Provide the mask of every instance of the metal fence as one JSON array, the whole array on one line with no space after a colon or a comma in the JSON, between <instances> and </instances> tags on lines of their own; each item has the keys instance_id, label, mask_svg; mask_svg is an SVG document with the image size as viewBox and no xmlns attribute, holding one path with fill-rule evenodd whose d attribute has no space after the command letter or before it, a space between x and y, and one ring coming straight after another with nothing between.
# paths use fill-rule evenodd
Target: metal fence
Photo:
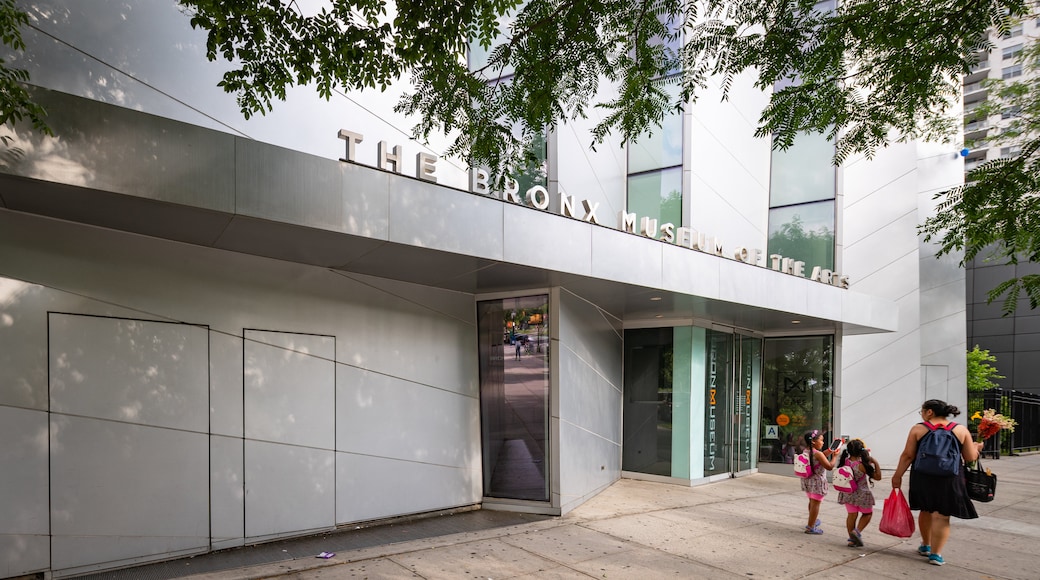
<instances>
[{"instance_id":1,"label":"metal fence","mask_svg":"<svg viewBox=\"0 0 1040 580\"><path fill-rule=\"evenodd\" d=\"M968 392L968 419L976 412L991 409L1015 420L1018 424L1013 432L1009 433L1002 431L985 442L982 455L999 459L1000 453L1015 454L1020 452L1040 450L1040 395L1012 390L998 389ZM977 429L978 421L966 421L973 432Z\"/></svg>"}]
</instances>

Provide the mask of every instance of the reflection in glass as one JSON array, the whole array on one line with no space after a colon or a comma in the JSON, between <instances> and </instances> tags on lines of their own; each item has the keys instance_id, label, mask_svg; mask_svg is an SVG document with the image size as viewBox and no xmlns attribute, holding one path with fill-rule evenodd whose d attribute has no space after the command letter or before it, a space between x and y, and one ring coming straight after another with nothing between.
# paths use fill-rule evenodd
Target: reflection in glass
<instances>
[{"instance_id":1,"label":"reflection in glass","mask_svg":"<svg viewBox=\"0 0 1040 580\"><path fill-rule=\"evenodd\" d=\"M776 150L772 151L770 190L770 207L775 207L814 201L835 199L835 167L832 162L835 151L834 144L821 134L801 134L795 140L794 144L787 150Z\"/></svg>"},{"instance_id":2,"label":"reflection in glass","mask_svg":"<svg viewBox=\"0 0 1040 580\"><path fill-rule=\"evenodd\" d=\"M671 110L665 114L660 127L653 127L647 132L634 139L628 146L628 173L637 173L675 166L682 166L682 148L683 116L681 111ZM668 85L667 91L673 101L677 98L678 84Z\"/></svg>"},{"instance_id":3,"label":"reflection in glass","mask_svg":"<svg viewBox=\"0 0 1040 580\"><path fill-rule=\"evenodd\" d=\"M480 384L484 496L491 497L543 501L549 501L549 477L547 457L549 434L549 350L548 333L549 315L547 295L540 295L478 302Z\"/></svg>"},{"instance_id":4,"label":"reflection in glass","mask_svg":"<svg viewBox=\"0 0 1040 580\"><path fill-rule=\"evenodd\" d=\"M671 328L627 330L625 334L623 434L623 448L622 469L628 471L668 476L672 475L672 461L673 375L674 353L673 333Z\"/></svg>"},{"instance_id":5,"label":"reflection in glass","mask_svg":"<svg viewBox=\"0 0 1040 580\"><path fill-rule=\"evenodd\" d=\"M760 412L758 404L760 400L762 339L744 336L737 339L738 349L735 356L737 363L738 386L735 396L738 429L736 435L736 463L734 471L741 472L757 467L759 433L756 427L759 423Z\"/></svg>"},{"instance_id":6,"label":"reflection in glass","mask_svg":"<svg viewBox=\"0 0 1040 580\"><path fill-rule=\"evenodd\" d=\"M707 330L705 373L705 413L704 476L716 475L730 472L730 461L735 421L732 375L733 335L717 331Z\"/></svg>"},{"instance_id":7,"label":"reflection in glass","mask_svg":"<svg viewBox=\"0 0 1040 580\"><path fill-rule=\"evenodd\" d=\"M769 214L769 236L767 250L769 255L776 254L805 262L807 269L817 266L828 269L834 269L834 224L835 218L833 200L772 209Z\"/></svg>"},{"instance_id":8,"label":"reflection in glass","mask_svg":"<svg viewBox=\"0 0 1040 580\"><path fill-rule=\"evenodd\" d=\"M658 227L665 223L671 223L677 226L682 225L682 171L679 167L671 169L629 176L628 181L628 212L637 214L638 218L648 217L652 219L658 219Z\"/></svg>"},{"instance_id":9,"label":"reflection in glass","mask_svg":"<svg viewBox=\"0 0 1040 580\"><path fill-rule=\"evenodd\" d=\"M832 438L832 367L833 336L765 339L764 367L762 401L760 462L793 463L794 457L804 449L803 433L815 429L823 431L828 441Z\"/></svg>"}]
</instances>

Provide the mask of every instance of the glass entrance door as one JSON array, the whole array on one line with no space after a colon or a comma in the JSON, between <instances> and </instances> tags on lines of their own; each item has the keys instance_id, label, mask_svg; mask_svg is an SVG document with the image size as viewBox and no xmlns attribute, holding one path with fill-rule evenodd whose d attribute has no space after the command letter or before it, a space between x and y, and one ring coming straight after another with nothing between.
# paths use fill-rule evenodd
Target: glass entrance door
<instances>
[{"instance_id":1,"label":"glass entrance door","mask_svg":"<svg viewBox=\"0 0 1040 580\"><path fill-rule=\"evenodd\" d=\"M709 329L706 338L705 390L705 442L704 475L709 477L724 474L744 474L757 466L758 412L760 393L762 340L751 336Z\"/></svg>"},{"instance_id":2,"label":"glass entrance door","mask_svg":"<svg viewBox=\"0 0 1040 580\"><path fill-rule=\"evenodd\" d=\"M539 295L478 302L481 416L484 496L489 497L541 501L549 501L549 386L548 295Z\"/></svg>"}]
</instances>

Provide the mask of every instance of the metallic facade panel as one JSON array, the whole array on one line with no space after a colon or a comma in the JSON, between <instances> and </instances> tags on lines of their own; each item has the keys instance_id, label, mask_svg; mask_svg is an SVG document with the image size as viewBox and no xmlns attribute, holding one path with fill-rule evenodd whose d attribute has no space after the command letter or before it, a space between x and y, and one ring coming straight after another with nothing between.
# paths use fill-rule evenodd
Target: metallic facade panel
<instances>
[{"instance_id":1,"label":"metallic facade panel","mask_svg":"<svg viewBox=\"0 0 1040 580\"><path fill-rule=\"evenodd\" d=\"M242 391L244 374L242 364L243 341L241 337L210 330L209 337L210 359L209 379L210 393L210 433L238 437L243 437L243 402Z\"/></svg>"},{"instance_id":2,"label":"metallic facade panel","mask_svg":"<svg viewBox=\"0 0 1040 580\"><path fill-rule=\"evenodd\" d=\"M561 451L558 502L563 515L586 501L621 477L621 444L597 436L573 424L559 420L559 438Z\"/></svg>"},{"instance_id":3,"label":"metallic facade panel","mask_svg":"<svg viewBox=\"0 0 1040 580\"><path fill-rule=\"evenodd\" d=\"M248 329L244 333L244 427L245 437L258 440L330 449L334 448L334 427L336 420L334 406L336 372L335 362L335 337Z\"/></svg>"},{"instance_id":4,"label":"metallic facade panel","mask_svg":"<svg viewBox=\"0 0 1040 580\"><path fill-rule=\"evenodd\" d=\"M661 287L663 278L662 269L662 242L615 230L593 227L591 231L592 237L592 255L591 274L598 278L650 287Z\"/></svg>"},{"instance_id":5,"label":"metallic facade panel","mask_svg":"<svg viewBox=\"0 0 1040 580\"><path fill-rule=\"evenodd\" d=\"M50 370L50 408L52 412L147 425L203 432L208 431L208 344L207 329L198 326L53 313L48 318Z\"/></svg>"},{"instance_id":6,"label":"metallic facade panel","mask_svg":"<svg viewBox=\"0 0 1040 580\"><path fill-rule=\"evenodd\" d=\"M328 450L246 440L244 453L245 513L245 530L247 541L256 541L330 528L335 525L336 484L335 479L335 452Z\"/></svg>"},{"instance_id":7,"label":"metallic facade panel","mask_svg":"<svg viewBox=\"0 0 1040 580\"><path fill-rule=\"evenodd\" d=\"M717 258L704 253L673 245L666 245L662 250L662 281L661 285L663 289L711 298L718 298L720 293L721 279L719 270L721 261Z\"/></svg>"},{"instance_id":8,"label":"metallic facade panel","mask_svg":"<svg viewBox=\"0 0 1040 580\"><path fill-rule=\"evenodd\" d=\"M341 163L240 138L236 143L237 190L236 211L243 215L383 240L387 239L388 211L388 174L350 164Z\"/></svg>"},{"instance_id":9,"label":"metallic facade panel","mask_svg":"<svg viewBox=\"0 0 1040 580\"><path fill-rule=\"evenodd\" d=\"M48 111L47 122L55 133L54 138L29 132L22 144L27 153L5 169L8 174L217 211L232 211L234 206L234 138L219 132L86 99L72 99L66 95L44 91L35 91L34 95Z\"/></svg>"},{"instance_id":10,"label":"metallic facade panel","mask_svg":"<svg viewBox=\"0 0 1040 580\"><path fill-rule=\"evenodd\" d=\"M462 468L479 463L480 417L478 399L473 395L464 395L341 364L337 372L336 420L337 450L364 455Z\"/></svg>"},{"instance_id":11,"label":"metallic facade panel","mask_svg":"<svg viewBox=\"0 0 1040 580\"><path fill-rule=\"evenodd\" d=\"M606 378L619 389L622 381L623 337L621 327L621 322L606 314L582 297L563 290L560 300L560 312L556 315L559 326L559 338L561 345L592 366L594 371Z\"/></svg>"},{"instance_id":12,"label":"metallic facade panel","mask_svg":"<svg viewBox=\"0 0 1040 580\"><path fill-rule=\"evenodd\" d=\"M205 551L209 544L209 484L208 443L206 434L79 417L51 414L50 432L52 569L56 570L75 569L104 564L111 568L121 562L128 564L148 559L167 558L174 554Z\"/></svg>"},{"instance_id":13,"label":"metallic facade panel","mask_svg":"<svg viewBox=\"0 0 1040 580\"><path fill-rule=\"evenodd\" d=\"M574 274L591 275L592 241L591 228L596 227L583 222L512 204L505 204L504 209L504 244L503 259L508 262ZM602 214L600 219L611 219Z\"/></svg>"},{"instance_id":14,"label":"metallic facade panel","mask_svg":"<svg viewBox=\"0 0 1040 580\"><path fill-rule=\"evenodd\" d=\"M433 249L487 259L499 260L503 259L503 202L487 196L482 196L396 175L389 175L391 184L390 230L389 239L400 244ZM506 245L520 240L505 240Z\"/></svg>"},{"instance_id":15,"label":"metallic facade panel","mask_svg":"<svg viewBox=\"0 0 1040 580\"><path fill-rule=\"evenodd\" d=\"M244 523L245 507L244 468L244 454L242 438L234 437L226 437L214 435L210 439L210 519L212 548L216 550L243 545L245 536Z\"/></svg>"},{"instance_id":16,"label":"metallic facade panel","mask_svg":"<svg viewBox=\"0 0 1040 580\"><path fill-rule=\"evenodd\" d=\"M340 452L337 456L337 502L336 519L339 524L358 522L391 516L417 513L450 507L467 506L480 502L482 481L479 465L459 468Z\"/></svg>"},{"instance_id":17,"label":"metallic facade panel","mask_svg":"<svg viewBox=\"0 0 1040 580\"><path fill-rule=\"evenodd\" d=\"M48 370L47 351L43 346L47 341L47 326L37 322L52 305L53 295L42 286L2 276L12 268L6 266L12 262L16 256L34 261L29 253L23 251L23 246L0 244L0 264L6 265L0 272L0 346L0 384L7 388L0 388L0 405L45 410L49 408L47 377ZM0 240L4 239L5 223L0 212Z\"/></svg>"},{"instance_id":18,"label":"metallic facade panel","mask_svg":"<svg viewBox=\"0 0 1040 580\"><path fill-rule=\"evenodd\" d=\"M44 412L0 406L0 441L5 442L0 448L0 555L0 577L13 577L48 568L50 559L49 532L49 478L47 441L48 417Z\"/></svg>"}]
</instances>

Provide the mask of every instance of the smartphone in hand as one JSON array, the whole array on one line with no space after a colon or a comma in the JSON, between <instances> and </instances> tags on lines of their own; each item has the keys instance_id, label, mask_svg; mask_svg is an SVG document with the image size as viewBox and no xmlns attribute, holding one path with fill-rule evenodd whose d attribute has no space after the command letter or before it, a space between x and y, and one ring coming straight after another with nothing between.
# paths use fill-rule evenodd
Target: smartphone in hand
<instances>
[{"instance_id":1,"label":"smartphone in hand","mask_svg":"<svg viewBox=\"0 0 1040 580\"><path fill-rule=\"evenodd\" d=\"M844 443L843 439L839 438L835 438L832 442L830 446L831 451L834 452L838 451Z\"/></svg>"}]
</instances>

